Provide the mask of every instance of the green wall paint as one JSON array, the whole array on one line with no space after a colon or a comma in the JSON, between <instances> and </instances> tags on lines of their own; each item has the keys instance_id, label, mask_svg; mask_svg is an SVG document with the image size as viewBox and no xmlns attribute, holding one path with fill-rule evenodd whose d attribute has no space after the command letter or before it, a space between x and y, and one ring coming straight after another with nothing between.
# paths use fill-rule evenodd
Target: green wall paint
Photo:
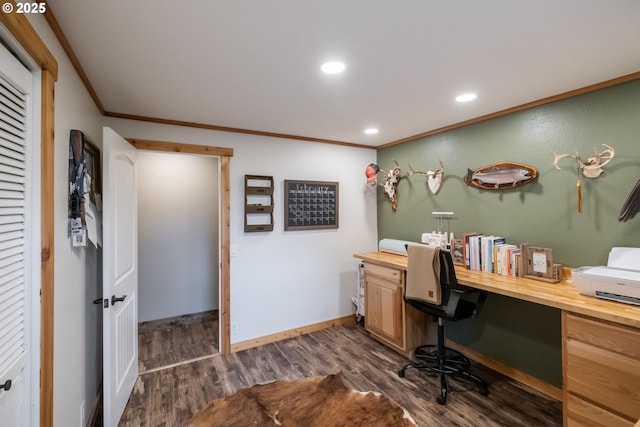
<instances>
[{"instance_id":1,"label":"green wall paint","mask_svg":"<svg viewBox=\"0 0 640 427\"><path fill-rule=\"evenodd\" d=\"M571 267L606 264L609 250L614 246L640 246L640 216L624 223L618 221L617 216L633 186L640 177L640 80L623 84L511 114L380 150L376 161L381 168L388 169L398 160L404 176L398 187L398 210L394 213L380 188L378 195L378 237L419 241L421 233L438 229L438 220L431 211L454 211L453 218L446 220L443 229L459 236L464 232L474 231L505 236L509 244L527 242L531 245L552 248L555 262ZM492 295L483 314L471 328L469 322L449 325L449 337L555 385L561 386L561 354L560 317L557 310ZM475 169L497 162L520 162L536 167L539 173L537 181L517 189L498 192L477 190L466 185L463 180L468 168ZM576 162L566 158L560 162L562 170L556 170L552 164L555 153L574 153L577 149L582 157L592 156L594 148L602 150L602 142L616 149L616 156L599 179L592 180L582 177L583 213L577 213ZM409 162L417 171L439 167L438 158L444 163L445 175L439 194L430 193L423 175L407 176ZM514 304L522 305L514 311Z\"/></svg>"}]
</instances>

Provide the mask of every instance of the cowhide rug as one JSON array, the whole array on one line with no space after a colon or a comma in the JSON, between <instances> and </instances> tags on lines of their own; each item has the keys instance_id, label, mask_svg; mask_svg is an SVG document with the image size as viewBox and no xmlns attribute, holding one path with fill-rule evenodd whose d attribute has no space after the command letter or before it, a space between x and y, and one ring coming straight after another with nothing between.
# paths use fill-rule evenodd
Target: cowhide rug
<instances>
[{"instance_id":1,"label":"cowhide rug","mask_svg":"<svg viewBox=\"0 0 640 427\"><path fill-rule=\"evenodd\" d=\"M410 415L393 401L375 392L362 392L349 390L343 383L342 373L325 376L311 377L295 381L280 381L243 389L228 397L214 400L192 418L189 427L243 427L247 426L318 427L402 427L417 426Z\"/></svg>"}]
</instances>

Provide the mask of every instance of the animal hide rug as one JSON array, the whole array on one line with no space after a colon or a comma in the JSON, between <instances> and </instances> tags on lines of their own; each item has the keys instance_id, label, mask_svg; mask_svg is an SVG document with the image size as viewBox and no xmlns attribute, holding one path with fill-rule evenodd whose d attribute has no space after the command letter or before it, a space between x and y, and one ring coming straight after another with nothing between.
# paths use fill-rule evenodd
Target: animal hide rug
<instances>
[{"instance_id":1,"label":"animal hide rug","mask_svg":"<svg viewBox=\"0 0 640 427\"><path fill-rule=\"evenodd\" d=\"M280 381L243 389L228 397L214 400L194 416L188 427L236 427L240 426L325 427L349 426L354 427L407 427L416 425L408 413L392 400L374 392L362 392L349 390L343 383L342 372L324 377L311 377L295 381Z\"/></svg>"}]
</instances>

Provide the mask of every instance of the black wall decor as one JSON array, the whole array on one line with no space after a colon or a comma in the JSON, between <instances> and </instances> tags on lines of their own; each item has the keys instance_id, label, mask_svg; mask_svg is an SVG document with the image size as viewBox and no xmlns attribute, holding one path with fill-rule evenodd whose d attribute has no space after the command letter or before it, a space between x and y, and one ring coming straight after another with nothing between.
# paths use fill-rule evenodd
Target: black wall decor
<instances>
[{"instance_id":1,"label":"black wall decor","mask_svg":"<svg viewBox=\"0 0 640 427\"><path fill-rule=\"evenodd\" d=\"M285 180L284 199L285 203L284 210L285 216L284 231L318 229L336 229L339 225L339 182L315 181Z\"/></svg>"}]
</instances>

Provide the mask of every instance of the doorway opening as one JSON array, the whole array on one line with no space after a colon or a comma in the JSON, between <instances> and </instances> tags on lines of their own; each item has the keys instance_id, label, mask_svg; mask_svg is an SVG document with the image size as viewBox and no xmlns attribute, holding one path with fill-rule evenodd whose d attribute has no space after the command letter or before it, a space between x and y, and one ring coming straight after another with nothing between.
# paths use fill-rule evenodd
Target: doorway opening
<instances>
[{"instance_id":1,"label":"doorway opening","mask_svg":"<svg viewBox=\"0 0 640 427\"><path fill-rule=\"evenodd\" d=\"M140 151L161 152L191 154L203 156L213 156L217 158L218 179L219 233L219 247L218 258L211 259L211 263L219 266L219 298L218 321L219 344L218 349L220 353L227 354L231 352L230 333L230 208L230 162L233 155L233 148L217 147L161 141L128 138L127 141ZM205 188L210 183L201 183Z\"/></svg>"},{"instance_id":2,"label":"doorway opening","mask_svg":"<svg viewBox=\"0 0 640 427\"><path fill-rule=\"evenodd\" d=\"M138 304L138 362L140 375L213 356L219 353L219 316L220 308L219 287L220 279L219 256L220 248L219 157L212 156L139 150L137 158L138 182L138 289L139 293Z\"/></svg>"}]
</instances>

